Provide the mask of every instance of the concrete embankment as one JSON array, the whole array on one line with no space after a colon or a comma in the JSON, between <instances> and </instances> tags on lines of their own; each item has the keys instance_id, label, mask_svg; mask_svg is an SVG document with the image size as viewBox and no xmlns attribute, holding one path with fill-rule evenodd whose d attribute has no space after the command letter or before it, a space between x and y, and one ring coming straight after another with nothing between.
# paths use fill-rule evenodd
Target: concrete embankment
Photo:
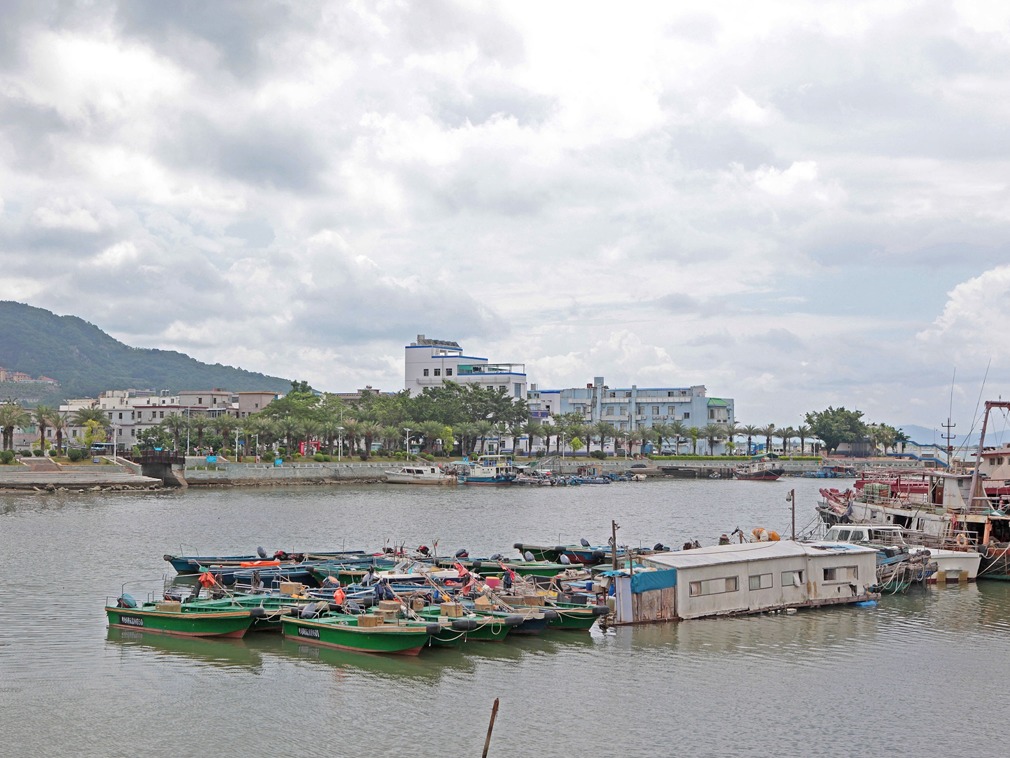
<instances>
[{"instance_id":1,"label":"concrete embankment","mask_svg":"<svg viewBox=\"0 0 1010 758\"><path fill-rule=\"evenodd\" d=\"M396 466L388 462L380 463L357 462L345 463L285 463L279 466L271 464L239 463L220 462L209 464L202 459L188 459L184 472L185 482L190 486L270 486L294 484L326 484L358 482L381 482L386 471Z\"/></svg>"}]
</instances>

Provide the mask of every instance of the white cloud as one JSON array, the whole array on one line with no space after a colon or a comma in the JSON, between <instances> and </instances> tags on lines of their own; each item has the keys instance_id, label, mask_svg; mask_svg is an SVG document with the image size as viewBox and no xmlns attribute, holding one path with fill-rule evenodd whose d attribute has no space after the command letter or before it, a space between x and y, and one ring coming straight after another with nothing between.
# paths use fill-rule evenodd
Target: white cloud
<instances>
[{"instance_id":1,"label":"white cloud","mask_svg":"<svg viewBox=\"0 0 1010 758\"><path fill-rule=\"evenodd\" d=\"M1006 140L1010 8L959 1L926 11L917 3L639 4L615 12L611 3L448 5L392 4L235 8L225 33L214 14L180 13L168 5L118 5L98 0L81 16L28 11L0 62L0 249L5 269L0 296L83 317L135 345L182 350L201 359L311 380L325 390L401 386L403 345L419 331L461 340L469 351L523 364L540 387L579 386L601 374L612 384L707 386L711 395L736 398L741 419L796 424L801 410L856 404L888 423L917 422L943 404L953 362L967 383L980 380L990 353L998 366L1008 345L991 323L1005 311L1009 225ZM135 317L156 290L162 299L139 327Z\"/></svg>"}]
</instances>

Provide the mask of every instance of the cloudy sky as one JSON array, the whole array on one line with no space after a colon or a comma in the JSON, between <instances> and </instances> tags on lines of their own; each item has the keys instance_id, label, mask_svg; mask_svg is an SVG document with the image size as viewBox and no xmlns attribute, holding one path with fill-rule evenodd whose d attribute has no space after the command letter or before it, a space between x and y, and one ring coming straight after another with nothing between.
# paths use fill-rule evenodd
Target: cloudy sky
<instances>
[{"instance_id":1,"label":"cloudy sky","mask_svg":"<svg viewBox=\"0 0 1010 758\"><path fill-rule=\"evenodd\" d=\"M529 380L544 389L582 385L601 374L611 386L706 386L711 396L733 397L742 424L798 425L806 411L841 405L888 424L939 427L951 406L960 430L969 427L979 399L1010 398L1010 197L1010 2L631 2L217 2L0 0L0 297L84 318L129 345L179 350L200 359L307 381L323 391L403 387L403 347L420 334L459 341L467 353L526 365Z\"/></svg>"}]
</instances>

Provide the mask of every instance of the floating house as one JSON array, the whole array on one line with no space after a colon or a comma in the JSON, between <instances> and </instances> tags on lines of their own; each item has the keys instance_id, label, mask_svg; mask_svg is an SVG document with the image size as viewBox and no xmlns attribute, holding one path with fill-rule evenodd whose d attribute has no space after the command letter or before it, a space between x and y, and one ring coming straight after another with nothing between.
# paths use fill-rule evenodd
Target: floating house
<instances>
[{"instance_id":1,"label":"floating house","mask_svg":"<svg viewBox=\"0 0 1010 758\"><path fill-rule=\"evenodd\" d=\"M876 581L876 552L873 548L843 543L804 543L789 541L775 541L709 547L690 550L650 554L641 558L644 565L654 570L612 577L615 584L614 624L635 624L754 613L860 602L877 597L871 590Z\"/></svg>"}]
</instances>

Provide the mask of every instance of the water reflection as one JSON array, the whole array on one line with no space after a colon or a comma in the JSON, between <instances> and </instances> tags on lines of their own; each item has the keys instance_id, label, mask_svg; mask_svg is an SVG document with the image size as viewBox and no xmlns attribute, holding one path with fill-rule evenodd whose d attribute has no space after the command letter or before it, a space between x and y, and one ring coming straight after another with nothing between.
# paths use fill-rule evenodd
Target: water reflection
<instances>
[{"instance_id":1,"label":"water reflection","mask_svg":"<svg viewBox=\"0 0 1010 758\"><path fill-rule=\"evenodd\" d=\"M156 658L172 658L191 661L218 667L238 667L254 670L260 669L263 663L263 657L259 650L253 649L241 639L210 639L173 636L109 627L106 640L124 651L148 653L154 654Z\"/></svg>"}]
</instances>

